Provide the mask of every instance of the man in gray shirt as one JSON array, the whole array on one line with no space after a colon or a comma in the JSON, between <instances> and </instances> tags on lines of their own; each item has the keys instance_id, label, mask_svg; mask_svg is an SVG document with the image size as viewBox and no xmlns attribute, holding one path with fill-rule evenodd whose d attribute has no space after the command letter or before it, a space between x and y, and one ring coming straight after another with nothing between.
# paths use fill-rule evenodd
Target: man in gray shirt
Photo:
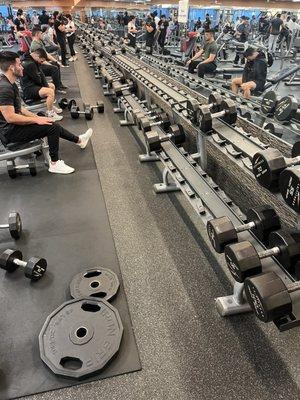
<instances>
[{"instance_id":1,"label":"man in gray shirt","mask_svg":"<svg viewBox=\"0 0 300 400\"><path fill-rule=\"evenodd\" d=\"M268 49L270 53L274 53L276 49L276 45L278 37L281 31L283 25L283 21L281 18L281 14L277 14L276 18L272 19L270 23L270 33L268 45Z\"/></svg>"}]
</instances>

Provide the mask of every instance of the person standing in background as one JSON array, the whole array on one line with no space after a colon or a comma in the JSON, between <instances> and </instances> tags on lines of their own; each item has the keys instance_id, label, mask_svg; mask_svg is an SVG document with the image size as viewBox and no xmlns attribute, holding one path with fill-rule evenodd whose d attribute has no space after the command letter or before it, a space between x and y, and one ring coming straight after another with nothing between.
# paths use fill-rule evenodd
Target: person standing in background
<instances>
[{"instance_id":1,"label":"person standing in background","mask_svg":"<svg viewBox=\"0 0 300 400\"><path fill-rule=\"evenodd\" d=\"M61 51L61 60L62 64L65 68L69 66L67 63L66 58L66 27L64 21L63 15L58 12L60 11L56 11L53 13L54 21L54 27L58 44L59 44Z\"/></svg>"},{"instance_id":2,"label":"person standing in background","mask_svg":"<svg viewBox=\"0 0 300 400\"><path fill-rule=\"evenodd\" d=\"M36 12L37 11L33 11L33 16L32 14L31 21L32 27L33 27L40 24L39 17Z\"/></svg>"},{"instance_id":3,"label":"person standing in background","mask_svg":"<svg viewBox=\"0 0 300 400\"><path fill-rule=\"evenodd\" d=\"M66 35L70 51L71 56L69 60L70 61L76 61L77 59L77 57L74 49L74 45L76 37L76 28L74 23L70 14L66 14L67 22L67 23L65 27Z\"/></svg>"},{"instance_id":4,"label":"person standing in background","mask_svg":"<svg viewBox=\"0 0 300 400\"><path fill-rule=\"evenodd\" d=\"M134 47L136 46L136 33L138 32L136 28L135 21L135 16L131 16L129 21L128 24L128 32L129 46Z\"/></svg>"},{"instance_id":5,"label":"person standing in background","mask_svg":"<svg viewBox=\"0 0 300 400\"><path fill-rule=\"evenodd\" d=\"M268 49L271 54L274 54L276 49L276 45L278 38L283 26L283 22L281 18L281 13L277 14L276 18L272 19L271 22L270 33L268 45Z\"/></svg>"},{"instance_id":6,"label":"person standing in background","mask_svg":"<svg viewBox=\"0 0 300 400\"><path fill-rule=\"evenodd\" d=\"M162 15L160 20L158 24L158 29L160 30L160 34L158 39L158 43L161 48L163 49L165 44L166 39L167 31L169 24L167 20L165 15Z\"/></svg>"},{"instance_id":7,"label":"person standing in background","mask_svg":"<svg viewBox=\"0 0 300 400\"><path fill-rule=\"evenodd\" d=\"M39 15L39 23L41 26L42 29L44 25L48 25L50 17L49 16L46 12L46 10L43 10L41 15Z\"/></svg>"},{"instance_id":8,"label":"person standing in background","mask_svg":"<svg viewBox=\"0 0 300 400\"><path fill-rule=\"evenodd\" d=\"M129 17L127 11L125 11L123 19L124 29L124 38L127 38L128 33L128 29Z\"/></svg>"}]
</instances>

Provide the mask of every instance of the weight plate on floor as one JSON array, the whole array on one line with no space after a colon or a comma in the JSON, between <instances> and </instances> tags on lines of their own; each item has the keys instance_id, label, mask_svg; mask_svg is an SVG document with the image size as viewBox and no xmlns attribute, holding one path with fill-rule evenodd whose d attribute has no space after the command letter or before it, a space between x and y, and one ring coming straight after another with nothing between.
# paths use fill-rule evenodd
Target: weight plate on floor
<instances>
[{"instance_id":1,"label":"weight plate on floor","mask_svg":"<svg viewBox=\"0 0 300 400\"><path fill-rule=\"evenodd\" d=\"M108 300L115 296L119 288L119 280L116 274L112 271L108 269L104 268L94 268L92 269L88 269L75 275L70 284L70 293L73 298L80 298L92 296L92 297L101 298L105 300Z\"/></svg>"},{"instance_id":2,"label":"weight plate on floor","mask_svg":"<svg viewBox=\"0 0 300 400\"><path fill-rule=\"evenodd\" d=\"M51 313L46 320L39 335L39 342L40 356L43 361L55 374L76 379L80 379L85 378L103 369L106 365L119 350L123 333L123 326L118 311L110 304L103 300L92 298L87 298L68 301L64 303Z\"/></svg>"}]
</instances>

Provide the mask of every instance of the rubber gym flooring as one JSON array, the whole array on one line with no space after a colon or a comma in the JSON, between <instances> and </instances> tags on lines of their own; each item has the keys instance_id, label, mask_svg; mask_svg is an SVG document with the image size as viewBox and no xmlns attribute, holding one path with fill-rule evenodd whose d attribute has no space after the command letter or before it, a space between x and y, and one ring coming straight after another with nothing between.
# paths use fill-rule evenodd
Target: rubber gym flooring
<instances>
[{"instance_id":1,"label":"rubber gym flooring","mask_svg":"<svg viewBox=\"0 0 300 400\"><path fill-rule=\"evenodd\" d=\"M151 186L160 180L159 164L140 164L137 159L142 148L134 129L119 126L119 115L113 115L111 102L105 99L105 114L89 123L96 129L92 142L97 168L114 240L142 365L142 371L27 397L32 400L70 400L103 399L118 400L122 398L137 400L178 399L182 400L217 399L248 400L299 399L300 372L298 336L300 332L296 329L285 333L279 333L273 324L263 325L250 314L222 319L215 310L213 298L232 293L232 286L222 257L215 257L208 243L204 228L187 204L181 194L155 195ZM57 196L57 208L61 207L60 202L67 201L71 203L81 193L82 209L78 209L78 217L80 224L76 229L92 229L93 218L84 207L93 195L93 182L83 180L67 198L57 195L61 192L60 185L43 197L46 208L48 195ZM93 73L80 55L75 67L83 101L92 103L103 98L99 82L94 80ZM63 148L63 158L77 169L76 174L84 174L90 161L87 153L86 166L79 167L76 152L67 143ZM73 251L80 256L81 250L80 242L69 234L66 241L69 255ZM51 218L53 211L45 209L45 220L49 222L49 235L56 221ZM39 187L33 183L35 178L28 177L28 189L37 192ZM101 230L96 232L97 248L104 245ZM67 214L63 214L65 206L55 212L68 225ZM57 182L60 177L48 176L50 189L50 182ZM72 73L72 69L62 71L66 77ZM22 300L17 297L16 307Z\"/></svg>"}]
</instances>

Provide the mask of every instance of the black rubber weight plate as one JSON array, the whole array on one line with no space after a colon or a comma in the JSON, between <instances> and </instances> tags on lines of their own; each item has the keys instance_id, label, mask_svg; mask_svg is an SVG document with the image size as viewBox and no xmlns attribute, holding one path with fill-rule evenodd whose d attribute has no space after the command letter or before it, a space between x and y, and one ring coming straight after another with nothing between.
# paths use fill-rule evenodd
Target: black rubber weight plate
<instances>
[{"instance_id":1,"label":"black rubber weight plate","mask_svg":"<svg viewBox=\"0 0 300 400\"><path fill-rule=\"evenodd\" d=\"M119 281L118 277L114 272L109 269L103 268L98 268L88 269L75 275L70 284L70 293L73 298L77 299L90 296L103 299L108 300L115 296L119 288Z\"/></svg>"},{"instance_id":2,"label":"black rubber weight plate","mask_svg":"<svg viewBox=\"0 0 300 400\"><path fill-rule=\"evenodd\" d=\"M46 320L39 335L39 340L40 356L43 361L55 374L76 379L83 379L103 369L106 365L119 350L123 333L123 326L118 311L109 303L101 299L87 298L65 302L49 315Z\"/></svg>"}]
</instances>

